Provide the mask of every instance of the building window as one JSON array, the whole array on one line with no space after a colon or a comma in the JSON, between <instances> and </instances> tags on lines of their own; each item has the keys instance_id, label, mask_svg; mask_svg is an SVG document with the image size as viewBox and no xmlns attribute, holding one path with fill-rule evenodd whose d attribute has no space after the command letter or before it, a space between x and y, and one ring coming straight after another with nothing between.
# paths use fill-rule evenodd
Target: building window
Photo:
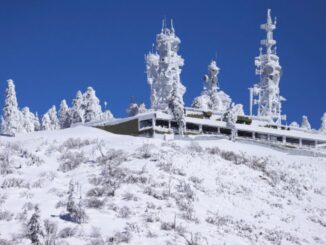
<instances>
[{"instance_id":1,"label":"building window","mask_svg":"<svg viewBox=\"0 0 326 245\"><path fill-rule=\"evenodd\" d=\"M299 139L297 138L293 138L287 137L286 140L287 143L294 144L299 144Z\"/></svg>"},{"instance_id":2,"label":"building window","mask_svg":"<svg viewBox=\"0 0 326 245\"><path fill-rule=\"evenodd\" d=\"M186 129L192 131L199 131L199 125L191 123L186 123Z\"/></svg>"},{"instance_id":3,"label":"building window","mask_svg":"<svg viewBox=\"0 0 326 245\"><path fill-rule=\"evenodd\" d=\"M302 141L302 145L309 146L315 146L315 141L309 140L307 140L303 139Z\"/></svg>"},{"instance_id":4,"label":"building window","mask_svg":"<svg viewBox=\"0 0 326 245\"><path fill-rule=\"evenodd\" d=\"M175 121L171 121L171 128L174 129L178 129L178 123Z\"/></svg>"},{"instance_id":5,"label":"building window","mask_svg":"<svg viewBox=\"0 0 326 245\"><path fill-rule=\"evenodd\" d=\"M161 127L165 128L169 128L169 121L157 119L155 122L155 125Z\"/></svg>"},{"instance_id":6,"label":"building window","mask_svg":"<svg viewBox=\"0 0 326 245\"><path fill-rule=\"evenodd\" d=\"M148 120L143 120L139 122L139 127L141 128L152 127L153 126L152 121L152 119L146 119Z\"/></svg>"},{"instance_id":7,"label":"building window","mask_svg":"<svg viewBox=\"0 0 326 245\"><path fill-rule=\"evenodd\" d=\"M252 138L253 134L252 132L244 131L239 130L238 132L238 136L241 137L248 138Z\"/></svg>"},{"instance_id":8,"label":"building window","mask_svg":"<svg viewBox=\"0 0 326 245\"><path fill-rule=\"evenodd\" d=\"M267 140L268 139L268 135L267 134L255 133L255 138L258 139Z\"/></svg>"},{"instance_id":9,"label":"building window","mask_svg":"<svg viewBox=\"0 0 326 245\"><path fill-rule=\"evenodd\" d=\"M223 134L227 135L231 135L231 129L225 128L220 128L220 133Z\"/></svg>"},{"instance_id":10,"label":"building window","mask_svg":"<svg viewBox=\"0 0 326 245\"><path fill-rule=\"evenodd\" d=\"M206 134L216 134L218 131L217 127L215 127L203 125L202 128L203 133Z\"/></svg>"},{"instance_id":11,"label":"building window","mask_svg":"<svg viewBox=\"0 0 326 245\"><path fill-rule=\"evenodd\" d=\"M271 135L270 138L271 141L275 141L282 142L283 140L282 136L277 136Z\"/></svg>"}]
</instances>

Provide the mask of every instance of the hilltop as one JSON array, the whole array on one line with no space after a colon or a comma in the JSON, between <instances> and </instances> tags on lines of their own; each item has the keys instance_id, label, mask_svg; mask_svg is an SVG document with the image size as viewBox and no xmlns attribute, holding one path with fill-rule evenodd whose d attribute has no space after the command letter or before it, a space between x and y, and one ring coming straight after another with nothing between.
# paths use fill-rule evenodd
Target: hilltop
<instances>
[{"instance_id":1,"label":"hilltop","mask_svg":"<svg viewBox=\"0 0 326 245\"><path fill-rule=\"evenodd\" d=\"M169 141L158 139L115 135L90 127L77 127L56 131L43 131L19 134L15 137L0 137L0 186L0 244L31 244L26 237L25 225L34 212L34 206L38 205L40 212L40 224L44 234L43 242L55 241L59 244L316 244L326 244L326 159L321 152L317 153L301 152L285 148L273 149L267 146L244 142L233 142L226 139L215 137L195 141L190 139ZM75 186L75 198L82 206L87 216L80 224L68 218L66 208L70 183Z\"/></svg>"}]
</instances>

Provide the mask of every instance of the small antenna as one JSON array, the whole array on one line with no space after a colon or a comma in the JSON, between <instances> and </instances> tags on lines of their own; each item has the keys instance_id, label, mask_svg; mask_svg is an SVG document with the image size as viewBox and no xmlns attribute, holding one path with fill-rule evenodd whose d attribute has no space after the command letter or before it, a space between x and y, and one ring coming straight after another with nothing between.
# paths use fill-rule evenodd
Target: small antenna
<instances>
[{"instance_id":1,"label":"small antenna","mask_svg":"<svg viewBox=\"0 0 326 245\"><path fill-rule=\"evenodd\" d=\"M175 32L173 24L173 19L170 20L171 24L170 23L171 27L172 32Z\"/></svg>"},{"instance_id":2,"label":"small antenna","mask_svg":"<svg viewBox=\"0 0 326 245\"><path fill-rule=\"evenodd\" d=\"M166 17L165 15L162 21L162 28L161 32L164 32L164 30L166 27Z\"/></svg>"}]
</instances>

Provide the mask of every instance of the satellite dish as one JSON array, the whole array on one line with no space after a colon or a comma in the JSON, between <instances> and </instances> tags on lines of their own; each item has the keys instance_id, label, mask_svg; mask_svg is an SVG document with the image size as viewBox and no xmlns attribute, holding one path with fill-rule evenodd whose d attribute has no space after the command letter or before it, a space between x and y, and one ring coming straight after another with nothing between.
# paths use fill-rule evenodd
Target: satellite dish
<instances>
[{"instance_id":1,"label":"satellite dish","mask_svg":"<svg viewBox=\"0 0 326 245\"><path fill-rule=\"evenodd\" d=\"M203 79L203 80L207 82L208 80L209 82L209 78L208 75L205 75Z\"/></svg>"},{"instance_id":2,"label":"satellite dish","mask_svg":"<svg viewBox=\"0 0 326 245\"><path fill-rule=\"evenodd\" d=\"M264 74L270 75L271 74L274 72L274 68L272 66L268 65L264 68Z\"/></svg>"}]
</instances>

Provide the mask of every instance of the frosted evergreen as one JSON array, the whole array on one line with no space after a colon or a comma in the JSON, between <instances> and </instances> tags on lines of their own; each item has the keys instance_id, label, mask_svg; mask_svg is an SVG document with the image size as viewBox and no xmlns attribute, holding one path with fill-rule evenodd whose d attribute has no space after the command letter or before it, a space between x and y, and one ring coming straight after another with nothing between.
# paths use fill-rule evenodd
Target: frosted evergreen
<instances>
[{"instance_id":1,"label":"frosted evergreen","mask_svg":"<svg viewBox=\"0 0 326 245\"><path fill-rule=\"evenodd\" d=\"M53 105L43 117L42 120L42 129L45 130L55 130L60 129L60 126L59 121L57 115L56 107Z\"/></svg>"},{"instance_id":2,"label":"frosted evergreen","mask_svg":"<svg viewBox=\"0 0 326 245\"><path fill-rule=\"evenodd\" d=\"M1 129L2 127L2 133L10 135L14 135L23 131L22 120L22 115L19 109L18 108L18 104L16 96L15 86L13 80L9 79L8 81L7 79L7 87L5 95L5 101L3 109L3 119Z\"/></svg>"},{"instance_id":3,"label":"frosted evergreen","mask_svg":"<svg viewBox=\"0 0 326 245\"><path fill-rule=\"evenodd\" d=\"M79 90L76 95L75 99L73 101L71 110L70 115L71 113L71 119L72 123L80 123L84 122L85 106L83 100L83 96L81 91Z\"/></svg>"},{"instance_id":4,"label":"frosted evergreen","mask_svg":"<svg viewBox=\"0 0 326 245\"><path fill-rule=\"evenodd\" d=\"M169 104L169 108L173 117L177 122L178 126L179 135L183 136L185 131L186 121L185 123L184 107L184 103L182 99L182 88L180 88L180 83L176 82L173 85L172 93L170 99Z\"/></svg>"},{"instance_id":5,"label":"frosted evergreen","mask_svg":"<svg viewBox=\"0 0 326 245\"><path fill-rule=\"evenodd\" d=\"M34 132L35 130L35 116L30 110L28 107L24 107L21 112L22 112L22 121L23 131L26 132Z\"/></svg>"},{"instance_id":6,"label":"frosted evergreen","mask_svg":"<svg viewBox=\"0 0 326 245\"><path fill-rule=\"evenodd\" d=\"M60 128L62 128L62 129L70 127L71 123L71 120L70 111L66 102L66 100L62 100L60 104L59 115L59 120Z\"/></svg>"},{"instance_id":7,"label":"frosted evergreen","mask_svg":"<svg viewBox=\"0 0 326 245\"><path fill-rule=\"evenodd\" d=\"M301 128L303 129L310 130L311 130L311 126L309 122L308 117L304 115L302 118Z\"/></svg>"},{"instance_id":8,"label":"frosted evergreen","mask_svg":"<svg viewBox=\"0 0 326 245\"><path fill-rule=\"evenodd\" d=\"M319 130L321 133L326 134L326 113L324 113L321 119L321 126Z\"/></svg>"},{"instance_id":9,"label":"frosted evergreen","mask_svg":"<svg viewBox=\"0 0 326 245\"><path fill-rule=\"evenodd\" d=\"M88 87L86 92L83 95L85 109L84 116L84 121L86 122L90 122L98 120L100 120L101 114L102 112L99 99L97 98L95 90L91 87Z\"/></svg>"},{"instance_id":10,"label":"frosted evergreen","mask_svg":"<svg viewBox=\"0 0 326 245\"><path fill-rule=\"evenodd\" d=\"M128 116L130 117L134 116L138 114L145 113L147 111L146 107L144 103L137 104L137 103L132 102L131 104L130 102L129 108L127 110Z\"/></svg>"},{"instance_id":11,"label":"frosted evergreen","mask_svg":"<svg viewBox=\"0 0 326 245\"><path fill-rule=\"evenodd\" d=\"M300 128L300 125L295 121L294 121L288 126L295 128Z\"/></svg>"},{"instance_id":12,"label":"frosted evergreen","mask_svg":"<svg viewBox=\"0 0 326 245\"><path fill-rule=\"evenodd\" d=\"M37 206L36 206L33 214L27 224L27 237L32 241L30 242L34 245L41 245L43 244L42 241L44 234L41 227L39 210Z\"/></svg>"}]
</instances>

